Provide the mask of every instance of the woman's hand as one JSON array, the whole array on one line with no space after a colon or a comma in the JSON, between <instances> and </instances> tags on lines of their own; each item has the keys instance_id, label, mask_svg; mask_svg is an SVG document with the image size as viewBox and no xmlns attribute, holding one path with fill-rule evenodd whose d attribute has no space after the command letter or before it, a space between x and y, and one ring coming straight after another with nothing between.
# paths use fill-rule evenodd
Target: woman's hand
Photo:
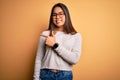
<instances>
[{"instance_id":1,"label":"woman's hand","mask_svg":"<svg viewBox=\"0 0 120 80\"><path fill-rule=\"evenodd\" d=\"M54 32L52 30L52 36L41 35L41 36L46 37L45 44L48 46L53 47L53 46L56 42L56 40Z\"/></svg>"}]
</instances>

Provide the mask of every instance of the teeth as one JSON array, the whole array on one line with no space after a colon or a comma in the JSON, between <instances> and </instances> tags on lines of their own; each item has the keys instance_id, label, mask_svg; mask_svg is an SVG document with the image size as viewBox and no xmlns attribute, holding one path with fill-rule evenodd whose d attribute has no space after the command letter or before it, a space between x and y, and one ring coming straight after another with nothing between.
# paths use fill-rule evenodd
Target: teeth
<instances>
[{"instance_id":1,"label":"teeth","mask_svg":"<svg viewBox=\"0 0 120 80\"><path fill-rule=\"evenodd\" d=\"M58 21L56 22L60 22L62 21Z\"/></svg>"},{"instance_id":2,"label":"teeth","mask_svg":"<svg viewBox=\"0 0 120 80\"><path fill-rule=\"evenodd\" d=\"M55 22L59 23L63 21L62 20L58 20Z\"/></svg>"}]
</instances>

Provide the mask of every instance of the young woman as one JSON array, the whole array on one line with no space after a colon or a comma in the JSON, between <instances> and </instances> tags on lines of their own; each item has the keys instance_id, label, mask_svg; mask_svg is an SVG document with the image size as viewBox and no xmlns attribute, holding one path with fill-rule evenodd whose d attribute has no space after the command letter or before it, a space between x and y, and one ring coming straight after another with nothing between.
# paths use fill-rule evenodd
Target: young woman
<instances>
[{"instance_id":1,"label":"young woman","mask_svg":"<svg viewBox=\"0 0 120 80\"><path fill-rule=\"evenodd\" d=\"M81 37L80 33L77 33L75 29L74 29L72 24L71 21L68 9L65 5L61 3L58 3L53 6L50 17L49 27L47 31L43 31L40 38L39 42L38 47L35 64L34 76L34 80L71 80L73 79L72 70L72 66L77 63L80 57L81 51Z\"/></svg>"}]
</instances>

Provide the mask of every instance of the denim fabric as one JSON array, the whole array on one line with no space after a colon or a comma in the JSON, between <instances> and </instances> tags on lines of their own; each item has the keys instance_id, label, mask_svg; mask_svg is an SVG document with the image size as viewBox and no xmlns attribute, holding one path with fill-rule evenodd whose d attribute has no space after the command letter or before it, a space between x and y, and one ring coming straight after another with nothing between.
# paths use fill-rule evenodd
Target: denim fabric
<instances>
[{"instance_id":1,"label":"denim fabric","mask_svg":"<svg viewBox=\"0 0 120 80\"><path fill-rule=\"evenodd\" d=\"M40 74L40 80L72 80L73 77L72 72L73 71L63 71L61 70L57 72L54 72L48 69L41 69Z\"/></svg>"}]
</instances>

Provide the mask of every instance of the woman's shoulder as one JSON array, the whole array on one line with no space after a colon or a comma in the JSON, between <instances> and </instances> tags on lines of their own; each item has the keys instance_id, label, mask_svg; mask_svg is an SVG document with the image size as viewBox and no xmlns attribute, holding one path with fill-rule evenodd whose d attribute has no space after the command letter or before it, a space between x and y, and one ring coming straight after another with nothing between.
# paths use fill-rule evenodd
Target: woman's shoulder
<instances>
[{"instance_id":1,"label":"woman's shoulder","mask_svg":"<svg viewBox=\"0 0 120 80\"><path fill-rule=\"evenodd\" d=\"M74 34L73 37L78 39L79 37L81 39L82 38L81 33L78 32Z\"/></svg>"},{"instance_id":2,"label":"woman's shoulder","mask_svg":"<svg viewBox=\"0 0 120 80\"><path fill-rule=\"evenodd\" d=\"M51 30L45 30L41 32L43 33L41 34L45 35L49 35L50 31Z\"/></svg>"},{"instance_id":3,"label":"woman's shoulder","mask_svg":"<svg viewBox=\"0 0 120 80\"><path fill-rule=\"evenodd\" d=\"M77 32L78 33L72 34L72 36L77 37L77 36L81 36L81 33Z\"/></svg>"}]
</instances>

